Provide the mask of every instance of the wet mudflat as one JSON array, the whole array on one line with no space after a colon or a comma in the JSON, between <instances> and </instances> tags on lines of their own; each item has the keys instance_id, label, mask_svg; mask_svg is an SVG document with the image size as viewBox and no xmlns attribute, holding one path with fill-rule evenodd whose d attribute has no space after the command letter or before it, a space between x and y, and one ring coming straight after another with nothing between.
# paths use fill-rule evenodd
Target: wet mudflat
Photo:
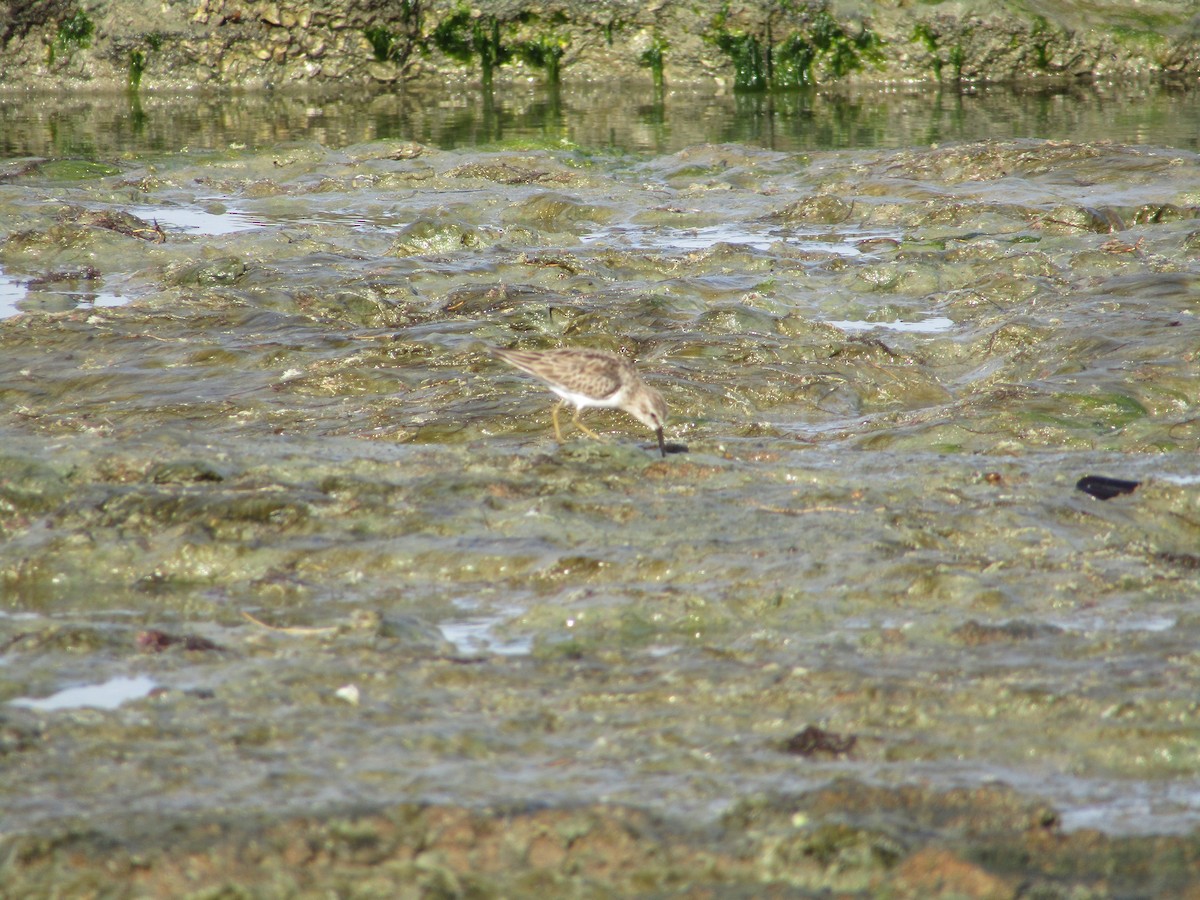
<instances>
[{"instance_id":1,"label":"wet mudflat","mask_svg":"<svg viewBox=\"0 0 1200 900\"><path fill-rule=\"evenodd\" d=\"M656 156L527 147L448 151L400 140L331 147L313 143L91 162L40 157L3 163L0 267L21 295L0 325L0 794L5 881L35 895L63 885L112 897L242 886L252 895L385 894L402 885L453 894L736 891L965 896L1170 895L1197 879L1200 526L1200 322L1200 157L1188 150L1024 139L914 149L791 153L723 143ZM608 440L553 442L548 391L488 356L488 346L583 346L628 353L672 408L667 438L689 448L662 459L644 427L617 412L584 414ZM1102 501L1075 488L1087 474L1138 481L1135 491Z\"/></svg>"}]
</instances>

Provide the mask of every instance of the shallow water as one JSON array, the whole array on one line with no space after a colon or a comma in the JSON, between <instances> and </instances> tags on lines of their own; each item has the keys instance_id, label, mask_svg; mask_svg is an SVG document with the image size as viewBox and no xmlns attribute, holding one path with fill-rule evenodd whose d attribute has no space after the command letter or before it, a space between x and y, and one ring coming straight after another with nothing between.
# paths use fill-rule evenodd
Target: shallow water
<instances>
[{"instance_id":1,"label":"shallow water","mask_svg":"<svg viewBox=\"0 0 1200 900\"><path fill-rule=\"evenodd\" d=\"M1085 141L1103 140L1200 150L1200 98L1192 91L1149 84L1052 84L1048 85L943 87L901 85L853 90L794 91L759 95L670 86L660 95L642 86L579 86L554 95L533 84L512 84L493 92L408 90L242 93L193 92L136 95L0 93L0 159L40 156L110 158L126 154L146 156L272 146L284 141L312 141L333 149L372 140L415 141L441 150L517 144L642 153L673 153L700 142L734 142L783 151L894 147L997 138L1032 138Z\"/></svg>"},{"instance_id":2,"label":"shallow water","mask_svg":"<svg viewBox=\"0 0 1200 900\"><path fill-rule=\"evenodd\" d=\"M13 774L0 790L7 828L33 831L95 820L133 832L139 816L309 813L375 804L630 804L679 821L715 821L753 798L795 795L841 779L937 792L1002 783L1053 806L1064 829L1096 828L1119 835L1193 833L1200 815L1194 783L1200 516L1196 490L1200 159L1191 149L1089 141L992 140L942 146L805 150L708 143L666 153L529 147L446 150L402 140L292 142L216 152L121 152L109 172L30 163L0 184L0 262L8 277L69 298L57 308L18 298L0 324L0 646L0 698L49 698L70 687L146 678L161 688L108 712L3 707ZM630 353L673 408L668 437L690 449L659 460L640 425L616 412L586 414L608 442L552 442L549 393L488 357L487 345L600 347ZM853 754L801 760L779 746L810 723L858 739ZM1101 502L1074 488L1089 473L1142 481L1135 493Z\"/></svg>"},{"instance_id":3,"label":"shallow water","mask_svg":"<svg viewBox=\"0 0 1200 900\"><path fill-rule=\"evenodd\" d=\"M35 710L50 711L89 707L108 710L115 709L126 702L145 698L157 684L148 677L140 676L135 678L117 677L100 684L88 684L65 688L47 697L29 698L16 698L8 701L11 705Z\"/></svg>"}]
</instances>

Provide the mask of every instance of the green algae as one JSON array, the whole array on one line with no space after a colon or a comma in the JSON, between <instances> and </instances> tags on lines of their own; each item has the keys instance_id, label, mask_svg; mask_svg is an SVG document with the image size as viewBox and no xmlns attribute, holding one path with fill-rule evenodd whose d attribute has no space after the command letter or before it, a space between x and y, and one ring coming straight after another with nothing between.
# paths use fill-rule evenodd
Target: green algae
<instances>
[{"instance_id":1,"label":"green algae","mask_svg":"<svg viewBox=\"0 0 1200 900\"><path fill-rule=\"evenodd\" d=\"M961 40L955 42L943 53L940 34L934 25L926 21L919 21L913 27L911 39L921 44L932 57L930 64L934 77L940 81L948 64L950 68L950 78L956 82L962 80L965 57L965 51Z\"/></svg>"},{"instance_id":2,"label":"green algae","mask_svg":"<svg viewBox=\"0 0 1200 900\"><path fill-rule=\"evenodd\" d=\"M881 61L882 55L882 42L878 35L866 25L862 26L856 34L851 34L826 11L822 10L815 15L809 27L809 39L819 58L825 58L827 67L834 79L839 79L872 63Z\"/></svg>"},{"instance_id":3,"label":"green algae","mask_svg":"<svg viewBox=\"0 0 1200 900\"><path fill-rule=\"evenodd\" d=\"M818 57L818 51L815 45L798 34L793 34L784 41L775 53L773 59L773 81L775 86L783 88L793 88L815 84L814 67Z\"/></svg>"},{"instance_id":4,"label":"green algae","mask_svg":"<svg viewBox=\"0 0 1200 900\"><path fill-rule=\"evenodd\" d=\"M145 71L147 61L145 53L139 49L130 50L129 61L129 86L132 91L136 91L140 89L142 77Z\"/></svg>"},{"instance_id":5,"label":"green algae","mask_svg":"<svg viewBox=\"0 0 1200 900\"><path fill-rule=\"evenodd\" d=\"M463 8L442 19L432 31L431 40L440 51L464 64L478 61L485 90L493 84L496 70L513 58L514 50L501 42L501 22L496 16L475 16L469 9Z\"/></svg>"},{"instance_id":6,"label":"green algae","mask_svg":"<svg viewBox=\"0 0 1200 900\"><path fill-rule=\"evenodd\" d=\"M666 53L670 46L669 42L660 34L656 32L651 40L650 46L642 54L639 61L641 66L650 69L656 91L662 92L665 83L664 72Z\"/></svg>"},{"instance_id":7,"label":"green algae","mask_svg":"<svg viewBox=\"0 0 1200 900\"><path fill-rule=\"evenodd\" d=\"M48 64L53 65L58 54L69 54L76 50L89 48L95 31L95 24L85 10L78 8L70 16L59 23L54 42L47 46Z\"/></svg>"},{"instance_id":8,"label":"green algae","mask_svg":"<svg viewBox=\"0 0 1200 900\"><path fill-rule=\"evenodd\" d=\"M826 79L838 80L882 59L882 42L878 35L864 24L856 34L851 34L824 8L806 17L803 28L791 32L779 42L775 40L770 26L763 32L727 29L723 16L718 17L705 36L728 56L734 68L734 86L736 90L751 92L809 86Z\"/></svg>"},{"instance_id":9,"label":"green algae","mask_svg":"<svg viewBox=\"0 0 1200 900\"><path fill-rule=\"evenodd\" d=\"M523 14L511 22L494 15L479 15L464 7L441 19L431 32L430 41L444 54L464 64L478 63L484 88L488 91L493 85L497 69L513 60L520 60L532 68L545 71L547 84L554 87L560 84L562 60L570 43L570 36L552 30L563 25L566 20L562 13L553 14L543 23L532 13ZM514 27L533 34L522 38L514 37L511 33Z\"/></svg>"},{"instance_id":10,"label":"green algae","mask_svg":"<svg viewBox=\"0 0 1200 900\"><path fill-rule=\"evenodd\" d=\"M371 45L375 60L381 62L394 61L400 58L402 47L397 35L390 30L381 26L370 26L364 30L364 36Z\"/></svg>"},{"instance_id":11,"label":"green algae","mask_svg":"<svg viewBox=\"0 0 1200 900\"><path fill-rule=\"evenodd\" d=\"M403 68L414 52L425 48L422 36L424 10L419 0L401 0L400 4L395 4L385 24L375 23L366 26L362 33L371 47L374 60L381 63L393 63Z\"/></svg>"},{"instance_id":12,"label":"green algae","mask_svg":"<svg viewBox=\"0 0 1200 900\"><path fill-rule=\"evenodd\" d=\"M734 68L734 85L736 89L744 91L760 91L768 88L767 62L763 50L760 38L756 35L745 32L732 32L720 31L713 39L717 47L729 56Z\"/></svg>"},{"instance_id":13,"label":"green algae","mask_svg":"<svg viewBox=\"0 0 1200 900\"><path fill-rule=\"evenodd\" d=\"M570 42L566 36L555 34L543 34L533 39L521 42L515 48L515 54L533 68L545 71L548 86L555 87L561 83L561 66L563 57Z\"/></svg>"}]
</instances>

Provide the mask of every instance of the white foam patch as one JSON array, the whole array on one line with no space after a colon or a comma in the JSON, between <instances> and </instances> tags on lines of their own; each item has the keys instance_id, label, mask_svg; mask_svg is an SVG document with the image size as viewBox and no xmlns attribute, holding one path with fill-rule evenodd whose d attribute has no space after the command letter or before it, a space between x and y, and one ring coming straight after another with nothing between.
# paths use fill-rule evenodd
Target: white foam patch
<instances>
[{"instance_id":1,"label":"white foam patch","mask_svg":"<svg viewBox=\"0 0 1200 900\"><path fill-rule=\"evenodd\" d=\"M882 329L901 332L920 333L940 333L950 331L954 325L954 321L946 317L931 317L923 320L911 322L896 320L889 322L872 322L856 320L830 320L828 324L850 333L862 333L877 329Z\"/></svg>"}]
</instances>

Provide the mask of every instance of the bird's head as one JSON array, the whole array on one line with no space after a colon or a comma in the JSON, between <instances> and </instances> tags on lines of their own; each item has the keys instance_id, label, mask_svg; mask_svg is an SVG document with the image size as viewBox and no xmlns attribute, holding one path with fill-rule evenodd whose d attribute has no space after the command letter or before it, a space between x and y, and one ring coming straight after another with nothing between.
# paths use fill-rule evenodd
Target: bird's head
<instances>
[{"instance_id":1,"label":"bird's head","mask_svg":"<svg viewBox=\"0 0 1200 900\"><path fill-rule=\"evenodd\" d=\"M655 389L645 386L635 403L627 410L637 419L655 432L661 453L665 458L666 453L663 432L663 426L668 416L668 407L662 395Z\"/></svg>"}]
</instances>

